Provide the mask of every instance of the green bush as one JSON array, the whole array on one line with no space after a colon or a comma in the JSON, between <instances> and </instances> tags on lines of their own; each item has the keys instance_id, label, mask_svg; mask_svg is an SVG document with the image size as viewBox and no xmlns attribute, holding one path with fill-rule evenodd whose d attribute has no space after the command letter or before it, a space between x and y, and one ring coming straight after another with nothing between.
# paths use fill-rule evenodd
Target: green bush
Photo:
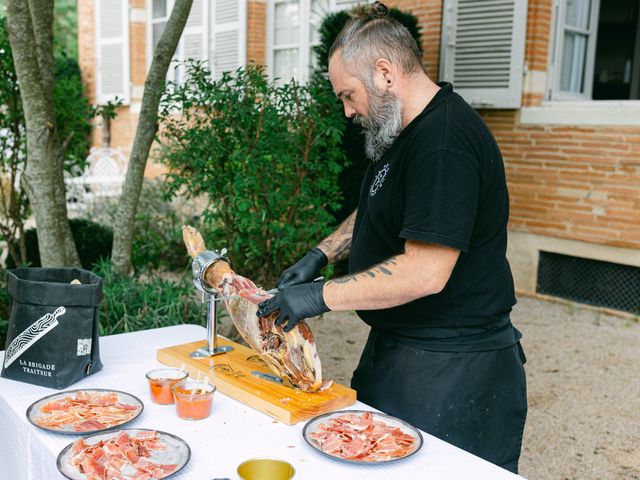
<instances>
[{"instance_id":1,"label":"green bush","mask_svg":"<svg viewBox=\"0 0 640 480\"><path fill-rule=\"evenodd\" d=\"M337 186L337 177L343 165L344 158L338 146L344 124L342 115L335 107L335 96L314 82L304 87L293 83L280 85L269 82L260 67L248 66L214 81L208 68L200 62L187 62L185 66L189 80L181 85L170 85L163 95L160 114L161 122L162 159L170 168L169 187L172 194L183 194L190 198L205 196L208 200L201 219L210 232L206 238L209 249L226 247L236 270L264 285L273 285L283 267L293 262L330 231L334 220L329 210L337 208L340 198Z\"/></svg>"},{"instance_id":2,"label":"green bush","mask_svg":"<svg viewBox=\"0 0 640 480\"><path fill-rule=\"evenodd\" d=\"M6 277L6 271L0 268L0 348L4 349L5 347L8 324L10 315L11 299L7 290Z\"/></svg>"},{"instance_id":3,"label":"green bush","mask_svg":"<svg viewBox=\"0 0 640 480\"><path fill-rule=\"evenodd\" d=\"M82 266L86 269L91 269L98 263L100 259L106 259L110 258L113 240L113 233L111 228L94 222L87 219L71 219L69 222L71 230ZM27 252L27 264L32 267L41 267L36 228L25 231ZM15 268L15 264L10 257L7 260L7 268Z\"/></svg>"},{"instance_id":4,"label":"green bush","mask_svg":"<svg viewBox=\"0 0 640 480\"><path fill-rule=\"evenodd\" d=\"M146 181L143 187L135 219L132 255L132 261L135 269L161 269L173 271L184 269L188 262L188 256L182 238L181 226L185 223L185 219L180 217L166 197L167 189L160 181Z\"/></svg>"},{"instance_id":5,"label":"green bush","mask_svg":"<svg viewBox=\"0 0 640 480\"><path fill-rule=\"evenodd\" d=\"M190 270L176 282L155 275L146 280L138 276L131 277L119 275L112 271L110 262L102 261L93 271L103 279L103 298L99 311L100 335L107 335L181 324L191 324L206 325L206 315L205 308L195 293Z\"/></svg>"},{"instance_id":6,"label":"green bush","mask_svg":"<svg viewBox=\"0 0 640 480\"><path fill-rule=\"evenodd\" d=\"M145 179L143 185L134 222L134 235L132 247L132 260L135 271L149 270L162 270L175 271L182 270L188 264L188 256L182 240L181 226L185 223L197 223L188 214L178 213L178 210L189 210L188 206L182 205L177 201L172 203L169 199L166 184L156 179ZM114 224L118 204L117 200L105 201L100 202L92 207L91 211L87 213L89 217L104 225L110 225Z\"/></svg>"},{"instance_id":7,"label":"green bush","mask_svg":"<svg viewBox=\"0 0 640 480\"><path fill-rule=\"evenodd\" d=\"M78 166L82 170L86 165L86 159L89 153L91 144L91 119L94 115L94 110L84 95L81 73L77 60L64 56L55 58L55 80L53 93L55 118L56 122L57 134L60 140L69 143L65 152L65 170L70 171L75 171L74 166Z\"/></svg>"}]
</instances>

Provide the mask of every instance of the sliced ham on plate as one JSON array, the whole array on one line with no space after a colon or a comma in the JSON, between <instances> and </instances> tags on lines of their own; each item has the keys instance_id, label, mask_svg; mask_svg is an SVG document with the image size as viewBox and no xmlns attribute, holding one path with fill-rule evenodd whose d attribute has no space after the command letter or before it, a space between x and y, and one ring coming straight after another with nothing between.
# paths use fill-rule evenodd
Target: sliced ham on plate
<instances>
[{"instance_id":1,"label":"sliced ham on plate","mask_svg":"<svg viewBox=\"0 0 640 480\"><path fill-rule=\"evenodd\" d=\"M350 461L359 462L380 462L403 458L417 451L422 446L422 437L416 429L396 418L372 412L353 411L341 413L326 414L308 423L305 429L305 438L311 438L315 443L309 442L315 448L331 456ZM306 431L311 425L310 432Z\"/></svg>"}]
</instances>

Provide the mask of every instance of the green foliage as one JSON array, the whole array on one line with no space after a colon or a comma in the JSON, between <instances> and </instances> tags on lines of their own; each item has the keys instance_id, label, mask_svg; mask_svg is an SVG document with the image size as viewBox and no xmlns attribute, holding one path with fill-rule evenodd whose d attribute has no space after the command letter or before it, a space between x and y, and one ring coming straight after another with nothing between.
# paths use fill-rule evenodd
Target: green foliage
<instances>
[{"instance_id":1,"label":"green foliage","mask_svg":"<svg viewBox=\"0 0 640 480\"><path fill-rule=\"evenodd\" d=\"M77 39L78 35L77 24L78 19L77 10L77 6L78 0L55 0L54 5L54 22L53 26L54 42L54 51L56 54L63 53L72 58L78 58L78 50ZM0 0L0 16L4 15L7 2L6 0Z\"/></svg>"},{"instance_id":2,"label":"green foliage","mask_svg":"<svg viewBox=\"0 0 640 480\"><path fill-rule=\"evenodd\" d=\"M134 222L134 235L132 247L132 262L136 271L161 269L171 271L182 270L188 263L188 256L182 238L181 226L186 223L194 223L193 219L189 218L188 214L178 213L176 209L182 210L182 205L174 205L169 201L164 183L157 179L145 179L143 185ZM114 225L118 205L116 200L110 202L105 200L95 205L93 209L88 213L89 217L105 225Z\"/></svg>"},{"instance_id":3,"label":"green foliage","mask_svg":"<svg viewBox=\"0 0 640 480\"><path fill-rule=\"evenodd\" d=\"M26 134L19 87L11 50L6 23L6 18L0 16L0 238L9 244L9 256L19 263L24 257L24 242L16 248L11 248L14 244L18 245L17 239L21 237L24 229L24 222L29 214L29 208L28 199L25 191L21 189L18 172L22 171L26 156Z\"/></svg>"},{"instance_id":4,"label":"green foliage","mask_svg":"<svg viewBox=\"0 0 640 480\"><path fill-rule=\"evenodd\" d=\"M10 317L11 299L7 290L6 277L6 272L4 269L0 269L0 349L5 347L9 319Z\"/></svg>"},{"instance_id":5,"label":"green foliage","mask_svg":"<svg viewBox=\"0 0 640 480\"><path fill-rule=\"evenodd\" d=\"M94 112L96 116L100 116L104 119L113 119L117 117L117 109L123 105L124 101L117 96L112 100L108 100L105 104L99 105L94 108Z\"/></svg>"},{"instance_id":6,"label":"green foliage","mask_svg":"<svg viewBox=\"0 0 640 480\"><path fill-rule=\"evenodd\" d=\"M113 240L113 233L111 228L86 219L71 219L69 223L83 269L90 269L97 265L100 259L106 259L110 258ZM25 233L27 252L27 265L34 267L41 267L36 228L27 230ZM8 257L7 262L7 268L13 268L17 265Z\"/></svg>"},{"instance_id":7,"label":"green foliage","mask_svg":"<svg viewBox=\"0 0 640 480\"><path fill-rule=\"evenodd\" d=\"M182 193L190 198L201 196L209 199L201 217L210 232L206 238L209 249L227 247L235 269L265 285L272 285L283 267L293 262L322 237L330 233L333 220L330 211L340 204L336 181L345 159L338 147L344 124L341 112L335 109L335 96L316 82L303 87L293 82L280 85L269 82L259 67L247 66L214 82L209 70L202 63L189 62L185 65L189 80L181 85L170 85L163 95L160 114L162 125L162 159L170 168L170 193Z\"/></svg>"},{"instance_id":8,"label":"green foliage","mask_svg":"<svg viewBox=\"0 0 640 480\"><path fill-rule=\"evenodd\" d=\"M78 37L77 20L78 22L77 7L77 0L55 0L54 7L54 50L57 54L62 53L71 58L78 59L78 46L77 41Z\"/></svg>"},{"instance_id":9,"label":"green foliage","mask_svg":"<svg viewBox=\"0 0 640 480\"><path fill-rule=\"evenodd\" d=\"M188 323L204 325L206 321L205 307L196 296L189 272L176 282L156 276L146 280L139 277L122 276L113 272L110 262L101 262L94 271L103 279L103 298L99 311L100 335L107 335Z\"/></svg>"},{"instance_id":10,"label":"green foliage","mask_svg":"<svg viewBox=\"0 0 640 480\"><path fill-rule=\"evenodd\" d=\"M143 187L135 218L132 254L132 262L135 270L148 269L163 269L174 271L183 269L188 263L188 256L182 238L181 227L186 221L178 215L170 203L165 197L165 188L160 181L146 181Z\"/></svg>"},{"instance_id":11,"label":"green foliage","mask_svg":"<svg viewBox=\"0 0 640 480\"><path fill-rule=\"evenodd\" d=\"M83 85L79 65L75 59L63 56L55 58L55 81L53 93L55 118L58 138L67 145L65 153L65 169L70 172L75 165L84 168L91 144L91 125L90 120L94 115L94 110L83 94Z\"/></svg>"}]
</instances>

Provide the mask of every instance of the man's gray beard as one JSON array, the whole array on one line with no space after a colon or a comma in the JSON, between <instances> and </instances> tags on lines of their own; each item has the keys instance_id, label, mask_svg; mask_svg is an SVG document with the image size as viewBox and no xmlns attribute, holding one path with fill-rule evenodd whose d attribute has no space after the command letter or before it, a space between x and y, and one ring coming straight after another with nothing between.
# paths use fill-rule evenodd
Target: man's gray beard
<instances>
[{"instance_id":1,"label":"man's gray beard","mask_svg":"<svg viewBox=\"0 0 640 480\"><path fill-rule=\"evenodd\" d=\"M358 115L354 118L354 122L362 126L364 130L365 138L365 153L374 163L378 161L393 143L402 130L402 105L399 99L395 95L388 91L381 93L374 87L374 89L366 88L369 96L368 114L366 117Z\"/></svg>"}]
</instances>

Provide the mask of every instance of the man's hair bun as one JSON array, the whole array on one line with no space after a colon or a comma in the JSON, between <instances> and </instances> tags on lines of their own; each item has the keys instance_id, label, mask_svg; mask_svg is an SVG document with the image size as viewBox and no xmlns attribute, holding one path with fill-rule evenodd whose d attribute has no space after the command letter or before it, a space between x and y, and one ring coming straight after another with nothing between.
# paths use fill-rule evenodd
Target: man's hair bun
<instances>
[{"instance_id":1,"label":"man's hair bun","mask_svg":"<svg viewBox=\"0 0 640 480\"><path fill-rule=\"evenodd\" d=\"M370 4L359 5L354 8L351 13L351 17L355 19L362 19L371 20L384 17L388 15L388 8L382 3L378 1Z\"/></svg>"}]
</instances>

